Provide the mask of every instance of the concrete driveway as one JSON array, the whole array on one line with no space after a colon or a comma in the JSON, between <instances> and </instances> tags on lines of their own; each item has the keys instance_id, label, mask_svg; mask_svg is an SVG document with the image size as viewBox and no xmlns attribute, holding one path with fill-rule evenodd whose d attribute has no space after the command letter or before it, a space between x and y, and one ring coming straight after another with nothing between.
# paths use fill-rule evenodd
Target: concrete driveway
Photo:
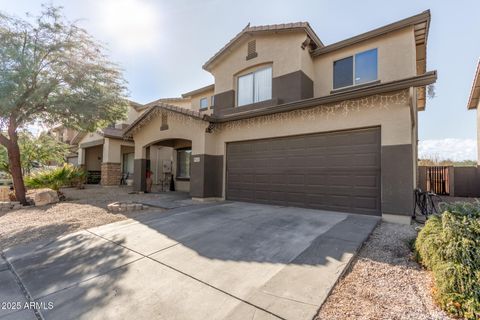
<instances>
[{"instance_id":1,"label":"concrete driveway","mask_svg":"<svg viewBox=\"0 0 480 320\"><path fill-rule=\"evenodd\" d=\"M315 210L231 202L180 207L136 220L127 220L79 232L48 242L11 248L3 253L4 261L0 260L0 297L12 301L22 301L20 310L0 309L0 319L33 319L41 317L48 319L246 319L312 319L351 259L378 222L379 218ZM24 301L38 302L25 309Z\"/></svg>"}]
</instances>

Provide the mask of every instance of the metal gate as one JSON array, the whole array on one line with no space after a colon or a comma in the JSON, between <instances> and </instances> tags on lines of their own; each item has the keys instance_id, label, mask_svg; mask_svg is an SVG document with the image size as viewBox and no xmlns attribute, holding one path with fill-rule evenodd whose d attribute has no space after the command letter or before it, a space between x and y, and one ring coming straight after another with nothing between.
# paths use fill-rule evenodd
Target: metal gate
<instances>
[{"instance_id":1,"label":"metal gate","mask_svg":"<svg viewBox=\"0 0 480 320\"><path fill-rule=\"evenodd\" d=\"M431 167L427 167L426 175L427 183L427 191L432 192L439 195L450 195L449 180L449 167L445 166L433 166Z\"/></svg>"}]
</instances>

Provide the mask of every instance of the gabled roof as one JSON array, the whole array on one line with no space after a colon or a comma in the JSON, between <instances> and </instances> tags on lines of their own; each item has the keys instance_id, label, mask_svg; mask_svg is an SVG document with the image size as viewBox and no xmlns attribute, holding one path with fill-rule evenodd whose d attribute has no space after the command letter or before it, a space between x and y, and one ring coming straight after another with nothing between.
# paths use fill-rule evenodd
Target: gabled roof
<instances>
[{"instance_id":1,"label":"gabled roof","mask_svg":"<svg viewBox=\"0 0 480 320\"><path fill-rule=\"evenodd\" d=\"M139 117L130 125L125 129L124 133L124 137L130 137L133 129L141 125L150 119L152 115L161 110L166 110L181 114L201 120L209 119L207 115L204 115L199 112L163 103L159 103L154 105L153 105Z\"/></svg>"},{"instance_id":2,"label":"gabled roof","mask_svg":"<svg viewBox=\"0 0 480 320\"><path fill-rule=\"evenodd\" d=\"M312 52L312 56L316 56L340 49L351 45L383 35L395 31L402 29L409 26L415 26L415 34L416 44L419 45L427 42L427 40L430 22L430 11L427 10L419 14L395 22L378 28L355 36L329 45L318 48Z\"/></svg>"},{"instance_id":3,"label":"gabled roof","mask_svg":"<svg viewBox=\"0 0 480 320\"><path fill-rule=\"evenodd\" d=\"M312 40L315 47L319 48L324 46L322 42L311 27L308 22L295 22L297 23L276 24L272 25L254 26L250 26L250 23L239 33L232 39L212 57L203 65L203 69L208 71L212 63L225 53L232 45L240 41L244 36L251 35L255 33L285 32L288 31L303 30L310 38Z\"/></svg>"},{"instance_id":4,"label":"gabled roof","mask_svg":"<svg viewBox=\"0 0 480 320\"><path fill-rule=\"evenodd\" d=\"M123 135L124 129L108 127L98 131L98 133L105 137L110 138L123 139Z\"/></svg>"},{"instance_id":5,"label":"gabled roof","mask_svg":"<svg viewBox=\"0 0 480 320\"><path fill-rule=\"evenodd\" d=\"M185 102L189 101L189 99L181 97L175 97L171 98L161 98L148 103L144 105L143 106L141 110L142 110L161 103L166 103L166 104L170 103L181 102Z\"/></svg>"},{"instance_id":6,"label":"gabled roof","mask_svg":"<svg viewBox=\"0 0 480 320\"><path fill-rule=\"evenodd\" d=\"M208 91L214 90L214 84L213 84L206 86L183 94L182 93L182 98L186 98L194 95Z\"/></svg>"},{"instance_id":7,"label":"gabled roof","mask_svg":"<svg viewBox=\"0 0 480 320\"><path fill-rule=\"evenodd\" d=\"M124 133L125 129L106 127L108 128L99 129L95 132L101 136L107 138L120 139L124 139ZM80 132L78 132L73 138L70 143L72 145L78 145L82 139L86 136L88 132L84 131Z\"/></svg>"},{"instance_id":8,"label":"gabled roof","mask_svg":"<svg viewBox=\"0 0 480 320\"><path fill-rule=\"evenodd\" d=\"M134 101L130 100L128 100L129 103L131 107L138 111L138 110L142 109L143 105Z\"/></svg>"},{"instance_id":9,"label":"gabled roof","mask_svg":"<svg viewBox=\"0 0 480 320\"><path fill-rule=\"evenodd\" d=\"M480 58L477 65L477 66L475 75L471 90L470 95L467 106L468 109L476 109L479 104L480 100Z\"/></svg>"},{"instance_id":10,"label":"gabled roof","mask_svg":"<svg viewBox=\"0 0 480 320\"><path fill-rule=\"evenodd\" d=\"M80 131L82 132L78 132L72 139L70 143L72 145L78 145L80 141L84 138L87 133L84 131Z\"/></svg>"}]
</instances>

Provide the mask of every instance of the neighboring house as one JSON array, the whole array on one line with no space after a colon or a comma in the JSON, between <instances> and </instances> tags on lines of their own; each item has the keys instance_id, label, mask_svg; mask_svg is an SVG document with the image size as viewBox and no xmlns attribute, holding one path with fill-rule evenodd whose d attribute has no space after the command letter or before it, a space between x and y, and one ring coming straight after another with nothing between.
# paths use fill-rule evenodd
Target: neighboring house
<instances>
[{"instance_id":1,"label":"neighboring house","mask_svg":"<svg viewBox=\"0 0 480 320\"><path fill-rule=\"evenodd\" d=\"M201 112L201 114L206 114L210 115L213 111L214 99L214 85L212 84L196 90L186 93L182 94L182 98L190 100L190 108L187 108L192 110Z\"/></svg>"},{"instance_id":2,"label":"neighboring house","mask_svg":"<svg viewBox=\"0 0 480 320\"><path fill-rule=\"evenodd\" d=\"M133 178L134 166L134 144L132 140L123 138L124 129L136 119L146 110L146 106L131 101L127 111L126 120L118 122L113 126L92 132L78 132L69 143L78 146L78 159L77 164L85 168L87 172L87 183L100 183L103 185L119 185L123 174L127 177Z\"/></svg>"},{"instance_id":3,"label":"neighboring house","mask_svg":"<svg viewBox=\"0 0 480 320\"><path fill-rule=\"evenodd\" d=\"M478 153L477 162L480 166L480 112L479 108L480 104L480 58L476 70L467 106L468 110L476 109L477 113L477 149Z\"/></svg>"},{"instance_id":4,"label":"neighboring house","mask_svg":"<svg viewBox=\"0 0 480 320\"><path fill-rule=\"evenodd\" d=\"M417 159L417 111L425 109L425 86L436 82L436 71L426 72L426 49L431 13L427 11L420 14L330 45L325 46L307 22L253 27L248 25L202 66L215 77L214 85L182 95L192 101L192 111L161 101L149 105L147 110L125 130L125 137L135 142L134 185L137 190L146 190L145 171L150 170L162 177L164 167L169 173L170 167L158 164L173 161L172 171L177 189L188 191L193 198L223 198L231 200L304 207L382 216L387 221L409 222L413 209L413 191L416 185ZM213 112L202 112L195 99L209 97L213 92Z\"/></svg>"},{"instance_id":5,"label":"neighboring house","mask_svg":"<svg viewBox=\"0 0 480 320\"><path fill-rule=\"evenodd\" d=\"M74 129L68 128L62 125L58 125L48 131L49 134L59 141L68 144L72 144L73 139L77 133ZM78 165L78 157L77 150L76 146L72 145L70 149L70 153L66 157L66 162L71 164Z\"/></svg>"}]
</instances>

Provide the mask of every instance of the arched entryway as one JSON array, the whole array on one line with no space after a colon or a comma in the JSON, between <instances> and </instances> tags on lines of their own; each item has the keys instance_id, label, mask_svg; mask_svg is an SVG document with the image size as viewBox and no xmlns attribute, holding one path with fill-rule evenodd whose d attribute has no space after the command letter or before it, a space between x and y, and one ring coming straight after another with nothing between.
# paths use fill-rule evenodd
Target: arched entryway
<instances>
[{"instance_id":1,"label":"arched entryway","mask_svg":"<svg viewBox=\"0 0 480 320\"><path fill-rule=\"evenodd\" d=\"M167 139L153 142L145 147L145 151L147 162L146 167L151 173L151 177L153 185L152 191L168 191L174 189L175 191L190 192L191 167L192 141L185 139Z\"/></svg>"},{"instance_id":2,"label":"arched entryway","mask_svg":"<svg viewBox=\"0 0 480 320\"><path fill-rule=\"evenodd\" d=\"M204 119L202 115L188 110L166 106L159 106L146 111L124 134L132 137L135 143L135 165L134 186L136 191L146 191L146 177L147 169L152 170L152 177L161 183L167 182L163 169L163 161L170 157L171 165L171 173L170 177L174 177L175 189L183 191L189 191L191 198L209 198L222 196L222 180L223 156L211 154L215 147L208 121Z\"/></svg>"}]
</instances>

